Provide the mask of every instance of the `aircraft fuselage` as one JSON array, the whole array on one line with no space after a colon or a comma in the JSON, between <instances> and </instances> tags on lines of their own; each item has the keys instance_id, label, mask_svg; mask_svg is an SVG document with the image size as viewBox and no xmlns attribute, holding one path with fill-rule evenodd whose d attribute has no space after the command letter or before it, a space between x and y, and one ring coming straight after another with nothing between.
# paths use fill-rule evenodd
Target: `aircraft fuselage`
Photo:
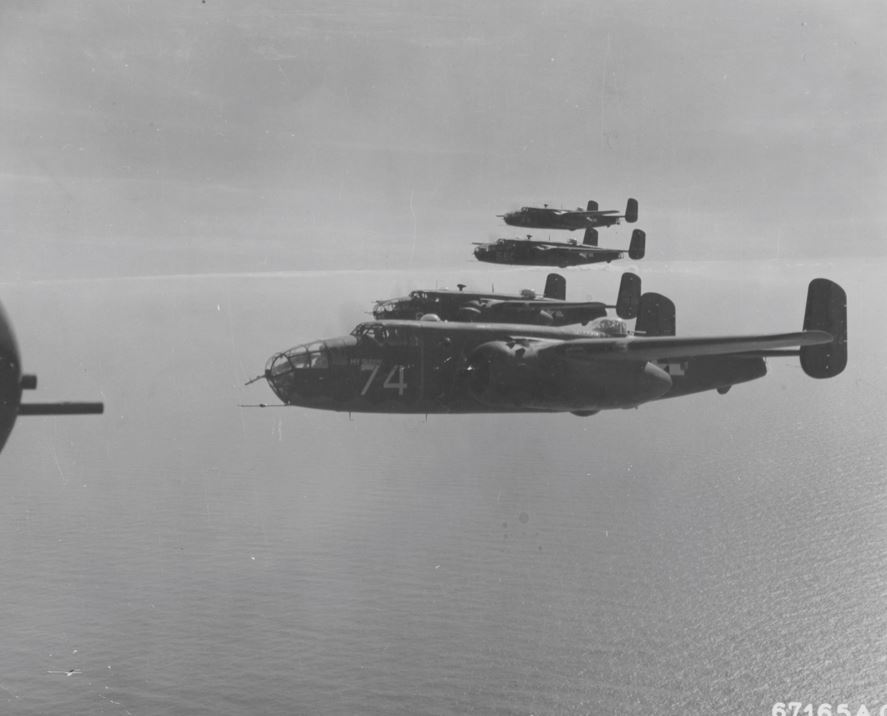
<instances>
[{"instance_id":1,"label":"aircraft fuselage","mask_svg":"<svg viewBox=\"0 0 887 716\"><path fill-rule=\"evenodd\" d=\"M570 231L583 229L608 227L620 223L622 217L614 215L596 215L580 211L573 212L546 208L526 207L521 210L507 213L502 217L506 224L527 228L570 230Z\"/></svg>"},{"instance_id":2,"label":"aircraft fuselage","mask_svg":"<svg viewBox=\"0 0 887 716\"><path fill-rule=\"evenodd\" d=\"M522 297L491 294L473 294L461 292L429 291L416 291L409 296L378 303L373 312L374 318L381 320L417 320L427 314L434 314L444 321L511 323L560 326L587 322L606 315L606 306L599 302L568 302L555 299L533 298L531 305Z\"/></svg>"},{"instance_id":3,"label":"aircraft fuselage","mask_svg":"<svg viewBox=\"0 0 887 716\"><path fill-rule=\"evenodd\" d=\"M379 321L360 324L350 335L303 345L274 355L268 362L264 377L284 404L337 411L391 413L427 413L572 412L589 415L600 410L633 407L654 400L727 387L766 375L764 359L732 356L696 358L679 362L638 362L590 361L550 353L537 355L537 347L555 342L618 335L622 323L611 319L602 319L591 332L522 325L409 321Z\"/></svg>"},{"instance_id":4,"label":"aircraft fuselage","mask_svg":"<svg viewBox=\"0 0 887 716\"><path fill-rule=\"evenodd\" d=\"M501 239L494 243L480 245L475 248L474 255L480 261L499 264L566 267L594 263L609 262L621 258L626 252L622 250L608 249L579 245L517 239Z\"/></svg>"}]
</instances>

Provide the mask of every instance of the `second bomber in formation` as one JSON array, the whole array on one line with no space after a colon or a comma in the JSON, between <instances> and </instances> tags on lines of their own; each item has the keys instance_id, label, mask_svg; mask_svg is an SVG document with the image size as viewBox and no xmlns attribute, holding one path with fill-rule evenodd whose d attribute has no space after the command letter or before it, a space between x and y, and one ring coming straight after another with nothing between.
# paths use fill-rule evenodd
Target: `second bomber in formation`
<instances>
[{"instance_id":1,"label":"second bomber in formation","mask_svg":"<svg viewBox=\"0 0 887 716\"><path fill-rule=\"evenodd\" d=\"M481 261L501 264L563 267L611 261L621 258L627 253L631 259L638 260L644 258L646 234L638 228L633 231L628 250L598 247L598 227L614 226L624 220L629 223L637 222L638 204L637 199L629 198L623 215L617 210L599 210L597 202L589 201L586 209L566 210L550 208L547 204L542 207L523 207L519 210L500 215L507 224L529 228L568 230L585 229L582 244L573 239L563 242L534 240L530 234L525 239L501 238L494 242L476 244L474 252L476 258Z\"/></svg>"}]
</instances>

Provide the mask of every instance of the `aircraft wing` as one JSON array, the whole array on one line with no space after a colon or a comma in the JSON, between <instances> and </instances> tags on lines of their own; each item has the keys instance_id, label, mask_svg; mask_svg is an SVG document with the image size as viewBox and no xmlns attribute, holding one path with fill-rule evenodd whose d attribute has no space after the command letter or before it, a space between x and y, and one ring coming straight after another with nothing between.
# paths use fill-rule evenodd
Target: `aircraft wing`
<instances>
[{"instance_id":1,"label":"aircraft wing","mask_svg":"<svg viewBox=\"0 0 887 716\"><path fill-rule=\"evenodd\" d=\"M614 255L624 253L624 250L590 246L586 244L558 244L554 243L548 244L541 242L537 245L540 250L547 251L558 249L573 252L577 252L588 256L610 254Z\"/></svg>"},{"instance_id":2,"label":"aircraft wing","mask_svg":"<svg viewBox=\"0 0 887 716\"><path fill-rule=\"evenodd\" d=\"M671 336L568 340L543 349L544 352L555 351L572 358L583 360L630 361L652 361L670 359L686 359L703 356L742 354L756 356L772 350L825 344L834 341L832 334L818 329L798 332L766 335L710 337L704 338L687 338Z\"/></svg>"},{"instance_id":3,"label":"aircraft wing","mask_svg":"<svg viewBox=\"0 0 887 716\"><path fill-rule=\"evenodd\" d=\"M606 308L607 306L599 301L567 301L514 300L510 301L490 301L486 307L495 310L507 310L511 308L525 309L538 308L545 309L549 308L554 311L561 311L565 309L584 308Z\"/></svg>"},{"instance_id":4,"label":"aircraft wing","mask_svg":"<svg viewBox=\"0 0 887 716\"><path fill-rule=\"evenodd\" d=\"M487 309L496 312L501 312L506 313L511 311L532 310L545 310L558 311L584 309L607 309L606 305L600 302L575 302L544 300L505 300L487 303Z\"/></svg>"}]
</instances>

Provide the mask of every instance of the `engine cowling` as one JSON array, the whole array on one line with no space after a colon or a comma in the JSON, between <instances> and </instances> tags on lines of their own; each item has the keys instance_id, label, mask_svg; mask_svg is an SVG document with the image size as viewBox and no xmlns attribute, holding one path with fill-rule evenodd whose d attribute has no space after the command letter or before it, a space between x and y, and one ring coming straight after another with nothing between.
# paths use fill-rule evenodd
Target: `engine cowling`
<instances>
[{"instance_id":1,"label":"engine cowling","mask_svg":"<svg viewBox=\"0 0 887 716\"><path fill-rule=\"evenodd\" d=\"M541 358L535 348L519 342L491 341L478 346L468 358L468 386L472 396L485 405L492 407L508 407L534 409L554 409L563 402L560 396L562 383L562 361Z\"/></svg>"},{"instance_id":2,"label":"engine cowling","mask_svg":"<svg viewBox=\"0 0 887 716\"><path fill-rule=\"evenodd\" d=\"M602 409L633 407L662 396L671 388L672 382L669 374L653 363L581 360L571 359L558 352L542 351L547 345L513 341L490 341L477 347L468 358L468 390L477 401L488 407L548 411L568 411L585 416Z\"/></svg>"},{"instance_id":3,"label":"engine cowling","mask_svg":"<svg viewBox=\"0 0 887 716\"><path fill-rule=\"evenodd\" d=\"M482 315L481 309L475 304L470 302L463 305L457 310L457 319L462 322L475 322L480 320Z\"/></svg>"},{"instance_id":4,"label":"engine cowling","mask_svg":"<svg viewBox=\"0 0 887 716\"><path fill-rule=\"evenodd\" d=\"M538 317L537 322L541 325L554 325L554 315L550 311L546 310L540 310L538 313Z\"/></svg>"}]
</instances>

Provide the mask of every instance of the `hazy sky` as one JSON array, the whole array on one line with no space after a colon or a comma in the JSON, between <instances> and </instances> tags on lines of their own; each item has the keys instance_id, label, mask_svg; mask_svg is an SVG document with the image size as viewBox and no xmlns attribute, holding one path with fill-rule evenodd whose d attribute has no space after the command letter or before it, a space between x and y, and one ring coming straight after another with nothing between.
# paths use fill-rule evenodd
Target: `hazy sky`
<instances>
[{"instance_id":1,"label":"hazy sky","mask_svg":"<svg viewBox=\"0 0 887 716\"><path fill-rule=\"evenodd\" d=\"M885 255L885 156L887 7L883 3L735 2L320 2L114 2L5 2L0 10L0 199L5 210L0 241L0 280L278 269L459 267L471 263L470 242L516 233L494 215L529 202L573 207L595 197L603 207L622 207L627 196L638 197L651 259L865 256ZM603 245L627 246L629 231L623 226L604 233Z\"/></svg>"}]
</instances>

